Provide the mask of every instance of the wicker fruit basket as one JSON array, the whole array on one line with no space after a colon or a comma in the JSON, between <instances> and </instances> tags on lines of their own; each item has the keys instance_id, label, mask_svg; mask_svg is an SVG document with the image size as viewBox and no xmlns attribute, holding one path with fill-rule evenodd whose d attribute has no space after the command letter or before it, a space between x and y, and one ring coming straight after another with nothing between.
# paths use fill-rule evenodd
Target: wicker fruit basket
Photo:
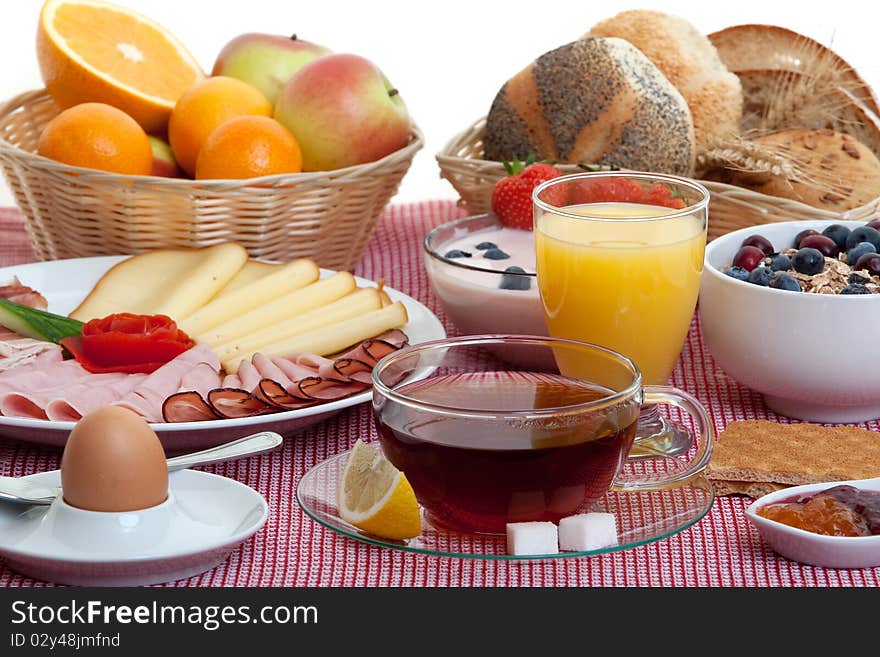
<instances>
[{"instance_id":1,"label":"wicker fruit basket","mask_svg":"<svg viewBox=\"0 0 880 657\"><path fill-rule=\"evenodd\" d=\"M710 240L737 229L777 222L803 220L848 220L867 221L880 216L880 197L862 206L844 213L836 213L787 199L771 196L729 184L711 181L699 180L711 193L708 234ZM477 214L489 211L492 186L507 173L501 163L481 159L483 150L482 141L485 129L485 117L454 137L436 156L443 177L449 181L459 194L463 205L469 213ZM576 165L560 165L563 174L584 171Z\"/></svg>"},{"instance_id":2,"label":"wicker fruit basket","mask_svg":"<svg viewBox=\"0 0 880 657\"><path fill-rule=\"evenodd\" d=\"M282 261L305 256L330 269L351 269L359 262L384 207L395 194L417 151L423 146L423 135L414 127L409 145L375 162L326 172L279 175L245 181L198 181L147 176L126 176L69 166L34 154L42 127L60 111L43 89L20 94L0 107L0 165L22 213L36 256L42 260L142 252L154 248L203 247L230 240L242 244L253 257Z\"/></svg>"}]
</instances>

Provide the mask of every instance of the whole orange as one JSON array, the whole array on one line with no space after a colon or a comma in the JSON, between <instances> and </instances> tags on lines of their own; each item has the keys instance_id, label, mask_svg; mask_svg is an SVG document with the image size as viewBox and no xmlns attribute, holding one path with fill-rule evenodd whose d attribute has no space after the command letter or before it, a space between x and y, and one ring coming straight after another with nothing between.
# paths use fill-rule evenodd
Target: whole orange
<instances>
[{"instance_id":1,"label":"whole orange","mask_svg":"<svg viewBox=\"0 0 880 657\"><path fill-rule=\"evenodd\" d=\"M39 155L71 165L130 175L150 175L152 166L152 151L148 136L137 122L122 110L103 103L81 103L63 111L47 123L40 136L37 151Z\"/></svg>"},{"instance_id":2,"label":"whole orange","mask_svg":"<svg viewBox=\"0 0 880 657\"><path fill-rule=\"evenodd\" d=\"M291 133L274 119L258 116L242 116L227 121L212 132L202 148L197 160L195 178L200 179L243 179L285 173L299 173L302 169L302 155L299 145Z\"/></svg>"},{"instance_id":3,"label":"whole orange","mask_svg":"<svg viewBox=\"0 0 880 657\"><path fill-rule=\"evenodd\" d=\"M179 166L190 175L194 175L199 152L207 139L215 129L230 119L243 115L272 116L272 106L262 93L250 85L238 79L224 76L215 76L197 82L186 90L178 100L171 114L168 127L169 142Z\"/></svg>"}]
</instances>

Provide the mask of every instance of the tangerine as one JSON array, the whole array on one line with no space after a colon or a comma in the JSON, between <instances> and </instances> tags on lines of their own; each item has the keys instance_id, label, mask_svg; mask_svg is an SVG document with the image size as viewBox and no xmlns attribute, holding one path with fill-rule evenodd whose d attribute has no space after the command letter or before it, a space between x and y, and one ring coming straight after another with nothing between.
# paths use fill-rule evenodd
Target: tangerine
<instances>
[{"instance_id":1,"label":"tangerine","mask_svg":"<svg viewBox=\"0 0 880 657\"><path fill-rule=\"evenodd\" d=\"M182 94L172 111L168 126L169 143L179 166L190 175L194 175L199 152L207 139L220 125L233 118L246 115L269 117L272 113L272 106L262 93L252 86L238 79L224 76L214 76L195 83Z\"/></svg>"},{"instance_id":2,"label":"tangerine","mask_svg":"<svg viewBox=\"0 0 880 657\"><path fill-rule=\"evenodd\" d=\"M63 111L47 123L40 136L37 149L39 155L71 165L130 175L147 175L151 173L153 156L149 138L141 126L130 116L118 108L102 103L81 103Z\"/></svg>"},{"instance_id":3,"label":"tangerine","mask_svg":"<svg viewBox=\"0 0 880 657\"><path fill-rule=\"evenodd\" d=\"M302 169L302 154L298 143L292 134L276 120L267 117L246 115L234 118L224 123L211 133L200 152L196 164L195 179L242 179L286 173L299 173Z\"/></svg>"}]
</instances>

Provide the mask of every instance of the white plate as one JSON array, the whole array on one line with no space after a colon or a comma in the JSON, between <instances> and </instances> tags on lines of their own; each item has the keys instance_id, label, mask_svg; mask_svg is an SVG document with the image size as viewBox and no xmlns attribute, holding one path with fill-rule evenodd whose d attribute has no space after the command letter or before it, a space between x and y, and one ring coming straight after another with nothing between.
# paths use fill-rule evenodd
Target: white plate
<instances>
[{"instance_id":1,"label":"white plate","mask_svg":"<svg viewBox=\"0 0 880 657\"><path fill-rule=\"evenodd\" d=\"M12 569L24 575L57 583L90 586L135 586L174 581L204 572L224 561L235 548L263 527L268 517L268 504L257 491L237 481L216 475L194 470L181 470L169 474L169 497L164 504L141 511L125 513L90 512L71 507L58 498L52 505L27 507L0 503L0 555ZM27 476L36 483L48 486L60 486L60 472L56 470Z\"/></svg>"},{"instance_id":2,"label":"white plate","mask_svg":"<svg viewBox=\"0 0 880 657\"><path fill-rule=\"evenodd\" d=\"M286 436L304 429L327 418L343 409L369 401L372 394L371 389L348 398L303 409L252 417L181 423L156 423L152 424L165 448L170 451L190 451L220 444L260 430L271 430ZM129 256L105 256L40 262L0 268L0 281L6 281L17 275L22 282L38 291L46 297L51 312L66 315L78 305L102 275L112 266ZM75 423L0 416L0 435L30 442L63 446ZM407 310L409 321L403 329L412 344L445 338L446 333L439 319L425 306L412 298L392 288L384 287L392 301L401 301ZM372 281L357 277L360 286L373 286ZM324 277L335 272L321 270Z\"/></svg>"}]
</instances>

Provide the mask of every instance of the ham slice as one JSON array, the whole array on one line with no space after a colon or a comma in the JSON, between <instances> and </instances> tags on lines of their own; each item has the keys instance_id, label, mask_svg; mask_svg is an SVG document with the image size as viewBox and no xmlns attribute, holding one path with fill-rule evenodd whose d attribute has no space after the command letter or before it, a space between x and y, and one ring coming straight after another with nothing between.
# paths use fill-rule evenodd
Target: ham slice
<instances>
[{"instance_id":1,"label":"ham slice","mask_svg":"<svg viewBox=\"0 0 880 657\"><path fill-rule=\"evenodd\" d=\"M277 411L278 409L259 399L250 392L245 390L227 389L217 389L210 392L207 400L210 405L219 416L225 418L239 418L265 414Z\"/></svg>"},{"instance_id":2,"label":"ham slice","mask_svg":"<svg viewBox=\"0 0 880 657\"><path fill-rule=\"evenodd\" d=\"M396 330L364 342L333 360L311 355L288 358L269 358L259 353L242 364L237 376L221 377L218 357L207 345L198 344L150 374L90 373L74 360L62 360L62 351L58 347L36 353L30 361L0 372L0 413L9 416L73 422L95 409L114 404L134 410L150 422L185 422L223 418L238 418L303 408L348 397L368 389L371 383L370 374L378 359L406 344L406 335Z\"/></svg>"},{"instance_id":3,"label":"ham slice","mask_svg":"<svg viewBox=\"0 0 880 657\"><path fill-rule=\"evenodd\" d=\"M49 307L46 298L41 294L35 290L27 286L23 285L16 276L12 280L6 283L0 284L0 298L33 308L46 311Z\"/></svg>"},{"instance_id":4,"label":"ham slice","mask_svg":"<svg viewBox=\"0 0 880 657\"><path fill-rule=\"evenodd\" d=\"M53 357L59 361L62 359L62 348L54 343L24 337L0 326L0 373L21 365L33 362L42 354L49 352L57 352L57 358Z\"/></svg>"},{"instance_id":5,"label":"ham slice","mask_svg":"<svg viewBox=\"0 0 880 657\"><path fill-rule=\"evenodd\" d=\"M76 411L77 407L91 411L117 399L134 384L128 379L132 375L116 373L96 374L89 373L84 370L85 376L72 383L68 381L15 391L0 392L0 413L5 416L39 419L79 419L83 413ZM66 366L75 361L66 361L46 370L50 377L53 369L66 371L74 368ZM66 407L68 399L72 400L74 406ZM54 407L53 414L49 413L49 407ZM123 392L113 392L119 389Z\"/></svg>"},{"instance_id":6,"label":"ham slice","mask_svg":"<svg viewBox=\"0 0 880 657\"><path fill-rule=\"evenodd\" d=\"M61 421L77 421L90 412L112 404L125 396L146 379L146 374L95 374L81 382L66 386L60 391L62 395L50 400L45 406L45 413L48 420ZM100 382L97 377L104 377Z\"/></svg>"},{"instance_id":7,"label":"ham slice","mask_svg":"<svg viewBox=\"0 0 880 657\"><path fill-rule=\"evenodd\" d=\"M259 353L241 363L237 375L225 376L221 386L206 392L182 389L166 398L162 407L162 416L166 422L180 422L204 420L214 417L239 418L287 410L296 410L327 402L341 400L370 388L372 368L378 360L408 344L407 336L401 331L391 331L359 344L351 350L334 359L308 354L302 354L287 358L271 358Z\"/></svg>"},{"instance_id":8,"label":"ham slice","mask_svg":"<svg viewBox=\"0 0 880 657\"><path fill-rule=\"evenodd\" d=\"M33 362L0 373L0 393L6 392L42 390L48 388L72 383L92 375L74 360L63 361L61 351L47 351L37 356Z\"/></svg>"},{"instance_id":9,"label":"ham slice","mask_svg":"<svg viewBox=\"0 0 880 657\"><path fill-rule=\"evenodd\" d=\"M181 392L194 391L204 396L211 390L221 386L221 378L218 367L214 367L213 363L201 362L189 371L185 373L181 380L180 389Z\"/></svg>"},{"instance_id":10,"label":"ham slice","mask_svg":"<svg viewBox=\"0 0 880 657\"><path fill-rule=\"evenodd\" d=\"M128 408L140 414L149 422L162 422L162 407L168 397L180 391L184 376L201 363L205 363L219 373L220 366L218 358L211 348L204 344L198 344L179 355L150 374L135 389L113 404Z\"/></svg>"},{"instance_id":11,"label":"ham slice","mask_svg":"<svg viewBox=\"0 0 880 657\"><path fill-rule=\"evenodd\" d=\"M167 398L163 404L162 411L163 418L167 422L189 422L218 419L220 417L198 392L194 391L176 393Z\"/></svg>"}]
</instances>

